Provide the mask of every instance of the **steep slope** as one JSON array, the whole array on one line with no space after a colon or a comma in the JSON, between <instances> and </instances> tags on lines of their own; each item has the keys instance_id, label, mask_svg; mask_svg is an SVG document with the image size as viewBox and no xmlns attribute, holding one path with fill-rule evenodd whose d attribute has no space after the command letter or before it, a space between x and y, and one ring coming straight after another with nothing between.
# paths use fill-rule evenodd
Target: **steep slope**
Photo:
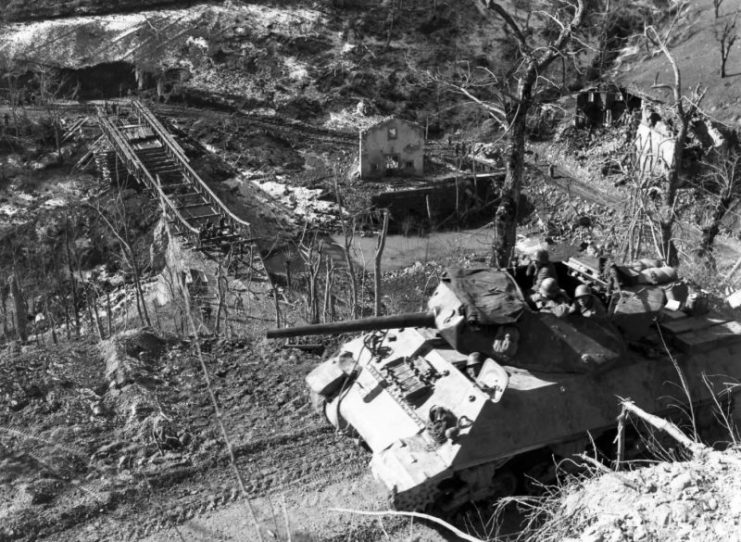
<instances>
[{"instance_id":1,"label":"steep slope","mask_svg":"<svg viewBox=\"0 0 741 542\"><path fill-rule=\"evenodd\" d=\"M66 95L76 88L78 98L115 97L139 89L156 88L161 99L195 96L212 100L214 95L232 98L240 106L268 108L300 119L321 116L332 110L354 109L360 99L368 100L368 113L400 114L433 124L453 114L440 106L451 98L431 85L425 71L443 71L458 60L495 58L498 33L481 25L473 3L432 3L426 0L410 0L403 3L369 1L342 3L340 7L299 1L214 5L201 3L190 8L148 11L92 17L77 17L6 25L0 41L0 57L15 64L16 74L40 65L61 68L68 85L59 92Z\"/></svg>"},{"instance_id":2,"label":"steep slope","mask_svg":"<svg viewBox=\"0 0 741 542\"><path fill-rule=\"evenodd\" d=\"M732 18L739 8L738 1L723 2L720 11L720 17L715 20L712 0L697 0L686 4L675 16L659 29L663 36L668 33L670 51L676 60L681 73L685 94L692 87L700 84L708 90L702 105L702 110L715 119L731 124L735 128L741 127L741 86L737 80L741 72L741 49L737 44L731 51L728 61L726 78L720 77L720 47L715 35L716 28ZM674 78L671 66L659 51L649 52L643 44L641 36L633 39L631 45L622 51L616 61L614 76L620 83L640 90L666 101L672 100L669 92L650 89L656 80L661 84L674 82Z\"/></svg>"}]
</instances>

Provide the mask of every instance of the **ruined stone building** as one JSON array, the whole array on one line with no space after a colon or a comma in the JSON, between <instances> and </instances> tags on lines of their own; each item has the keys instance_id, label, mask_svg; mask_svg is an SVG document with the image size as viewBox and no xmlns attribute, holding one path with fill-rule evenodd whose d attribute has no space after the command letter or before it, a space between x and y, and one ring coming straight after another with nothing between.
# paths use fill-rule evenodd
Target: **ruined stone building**
<instances>
[{"instance_id":1,"label":"ruined stone building","mask_svg":"<svg viewBox=\"0 0 741 542\"><path fill-rule=\"evenodd\" d=\"M424 131L422 127L412 122L393 118L388 118L360 132L359 141L360 173L361 177L369 179L387 176L422 176L424 169Z\"/></svg>"},{"instance_id":2,"label":"ruined stone building","mask_svg":"<svg viewBox=\"0 0 741 542\"><path fill-rule=\"evenodd\" d=\"M620 120L624 113L640 109L642 102L641 98L628 93L625 89L613 86L595 87L584 90L577 95L575 124L577 128L588 127L601 127L612 126Z\"/></svg>"},{"instance_id":3,"label":"ruined stone building","mask_svg":"<svg viewBox=\"0 0 741 542\"><path fill-rule=\"evenodd\" d=\"M635 135L635 145L637 165L637 169L642 176L664 174L673 163L675 147L676 131L671 118L673 113L669 110L663 111L667 118L662 116L662 107L645 105L642 111L642 118ZM720 152L728 147L729 140L721 125L701 116L694 118L690 126L684 151L682 169L685 174L692 174L694 167L714 153Z\"/></svg>"},{"instance_id":4,"label":"ruined stone building","mask_svg":"<svg viewBox=\"0 0 741 542\"><path fill-rule=\"evenodd\" d=\"M635 136L635 143L637 163L637 169L641 176L664 174L673 162L676 135L671 127L661 120L656 120L650 109L644 109L641 122Z\"/></svg>"}]
</instances>

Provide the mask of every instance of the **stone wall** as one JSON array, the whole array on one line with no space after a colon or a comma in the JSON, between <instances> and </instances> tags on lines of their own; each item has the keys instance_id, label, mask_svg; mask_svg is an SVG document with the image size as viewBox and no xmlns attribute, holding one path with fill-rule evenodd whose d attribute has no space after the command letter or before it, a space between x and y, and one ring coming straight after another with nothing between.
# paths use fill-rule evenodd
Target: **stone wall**
<instances>
[{"instance_id":1,"label":"stone wall","mask_svg":"<svg viewBox=\"0 0 741 542\"><path fill-rule=\"evenodd\" d=\"M387 119L365 130L360 133L360 172L362 178L375 178L390 175L424 175L424 133L423 128L414 123L398 119Z\"/></svg>"}]
</instances>

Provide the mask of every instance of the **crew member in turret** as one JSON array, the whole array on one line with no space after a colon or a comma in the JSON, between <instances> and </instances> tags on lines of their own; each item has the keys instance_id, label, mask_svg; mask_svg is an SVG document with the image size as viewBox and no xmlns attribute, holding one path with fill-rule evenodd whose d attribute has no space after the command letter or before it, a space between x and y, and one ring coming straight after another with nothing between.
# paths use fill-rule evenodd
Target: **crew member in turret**
<instances>
[{"instance_id":1,"label":"crew member in turret","mask_svg":"<svg viewBox=\"0 0 741 542\"><path fill-rule=\"evenodd\" d=\"M541 283L538 292L534 293L531 298L537 309L542 312L550 312L560 318L572 313L571 301L568 296L559 286L555 278L547 277Z\"/></svg>"},{"instance_id":2,"label":"crew member in turret","mask_svg":"<svg viewBox=\"0 0 741 542\"><path fill-rule=\"evenodd\" d=\"M472 352L468 357L466 362L465 371L466 375L472 380L476 381L475 380L479 373L481 369L483 362L483 355L479 352Z\"/></svg>"},{"instance_id":3,"label":"crew member in turret","mask_svg":"<svg viewBox=\"0 0 741 542\"><path fill-rule=\"evenodd\" d=\"M577 312L587 318L606 318L607 312L601 301L595 296L587 285L581 284L575 289L573 312Z\"/></svg>"},{"instance_id":4,"label":"crew member in turret","mask_svg":"<svg viewBox=\"0 0 741 542\"><path fill-rule=\"evenodd\" d=\"M543 249L539 249L528 266L526 272L527 276L533 278L532 289L536 293L540 288L542 283L547 277L557 281L557 277L555 268L552 262L549 261L549 254L547 250Z\"/></svg>"}]
</instances>

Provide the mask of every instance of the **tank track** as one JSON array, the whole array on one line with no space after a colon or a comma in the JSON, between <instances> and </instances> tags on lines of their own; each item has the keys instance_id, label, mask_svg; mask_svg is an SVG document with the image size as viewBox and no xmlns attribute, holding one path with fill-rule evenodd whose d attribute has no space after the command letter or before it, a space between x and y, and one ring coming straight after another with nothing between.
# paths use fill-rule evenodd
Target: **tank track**
<instances>
[{"instance_id":1,"label":"tank track","mask_svg":"<svg viewBox=\"0 0 741 542\"><path fill-rule=\"evenodd\" d=\"M95 501L79 505L61 516L37 517L13 527L15 534L6 540L26 539L31 535L36 539L46 538L50 540L77 540L75 532L100 522L111 523L106 532L122 532L121 540L137 540L163 529L173 527L208 511L243 499L225 453L219 456L194 465L171 469L160 474L138 476L127 486L113 491L110 499L103 504ZM367 455L348 441L341 439L338 445L333 443L335 438L333 428L321 424L298 432L280 434L234 447L238 465L244 478L248 499L257 498L288 491L301 492L363 474L367 467ZM198 489L196 495L165 501L162 496L172 494L173 486L192 481ZM121 506L133 506L137 508L124 527L109 512ZM137 503L153 503L141 506Z\"/></svg>"}]
</instances>

